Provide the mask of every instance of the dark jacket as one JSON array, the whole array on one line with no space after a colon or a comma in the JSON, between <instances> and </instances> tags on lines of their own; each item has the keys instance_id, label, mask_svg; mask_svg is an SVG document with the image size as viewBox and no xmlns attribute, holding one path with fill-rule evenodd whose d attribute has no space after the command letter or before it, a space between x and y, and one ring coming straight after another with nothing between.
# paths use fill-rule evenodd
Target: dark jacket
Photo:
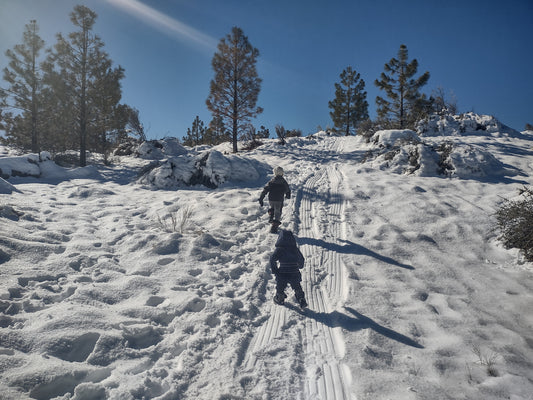
<instances>
[{"instance_id":1,"label":"dark jacket","mask_svg":"<svg viewBox=\"0 0 533 400\"><path fill-rule=\"evenodd\" d=\"M286 180L281 176L276 176L270 180L264 188L260 196L260 201L262 201L268 192L268 199L271 201L278 201L283 202L285 196L288 200L290 198L291 194L290 188Z\"/></svg>"},{"instance_id":2,"label":"dark jacket","mask_svg":"<svg viewBox=\"0 0 533 400\"><path fill-rule=\"evenodd\" d=\"M273 274L291 274L295 273L300 274L299 269L303 268L305 259L297 246L296 241L291 231L285 230L281 230L275 245L275 249L270 258L270 265ZM279 261L279 268L278 264Z\"/></svg>"}]
</instances>

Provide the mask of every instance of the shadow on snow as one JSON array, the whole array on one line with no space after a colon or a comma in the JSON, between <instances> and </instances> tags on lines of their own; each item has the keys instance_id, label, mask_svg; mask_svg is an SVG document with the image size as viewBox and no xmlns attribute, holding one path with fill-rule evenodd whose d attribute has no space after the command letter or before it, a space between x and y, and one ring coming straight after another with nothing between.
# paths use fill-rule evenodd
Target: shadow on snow
<instances>
[{"instance_id":1,"label":"shadow on snow","mask_svg":"<svg viewBox=\"0 0 533 400\"><path fill-rule=\"evenodd\" d=\"M329 313L319 312L309 309L303 310L289 303L285 303L287 307L302 315L315 320L318 322L331 328L335 328L339 327L347 331L352 332L360 331L366 329L371 329L377 333L402 344L417 348L422 349L425 347L414 340L402 334L379 324L370 318L363 315L349 307L343 307L349 314L342 313L336 310Z\"/></svg>"},{"instance_id":2,"label":"shadow on snow","mask_svg":"<svg viewBox=\"0 0 533 400\"><path fill-rule=\"evenodd\" d=\"M298 240L299 244L304 244L321 247L327 250L343 254L362 255L372 257L382 262L390 264L399 267L411 270L415 269L413 266L401 263L389 257L377 253L365 247L346 240L339 239L339 241L346 244L342 244L330 243L320 239L304 237Z\"/></svg>"}]
</instances>

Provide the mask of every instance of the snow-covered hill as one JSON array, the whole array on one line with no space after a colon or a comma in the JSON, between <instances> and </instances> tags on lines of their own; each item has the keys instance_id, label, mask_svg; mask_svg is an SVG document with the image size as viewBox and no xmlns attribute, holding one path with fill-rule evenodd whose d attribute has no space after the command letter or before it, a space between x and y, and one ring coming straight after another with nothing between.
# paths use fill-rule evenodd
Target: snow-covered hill
<instances>
[{"instance_id":1,"label":"snow-covered hill","mask_svg":"<svg viewBox=\"0 0 533 400\"><path fill-rule=\"evenodd\" d=\"M238 156L228 155L223 147L183 151L175 145L151 158L146 147L142 157L118 157L112 167L64 170L42 156L27 162L39 168L39 177L7 177L6 170L13 167L11 155L3 148L0 164L6 178L0 186L0 227L0 393L7 399L530 399L533 388L533 271L516 250L506 250L497 239L493 214L502 201L533 181L532 135L482 131L458 136L450 129L420 137L404 131L381 131L368 143L357 137L337 137L319 133L308 138L291 138L284 147L269 139L263 146ZM268 233L267 207L260 208L257 199L275 165L283 166L294 194L283 209L283 228L293 230L306 260L303 284L310 307L305 312L296 307L291 291L286 307L273 304L274 282L267 263L277 236ZM213 190L199 183L187 187L183 167L219 186Z\"/></svg>"}]
</instances>

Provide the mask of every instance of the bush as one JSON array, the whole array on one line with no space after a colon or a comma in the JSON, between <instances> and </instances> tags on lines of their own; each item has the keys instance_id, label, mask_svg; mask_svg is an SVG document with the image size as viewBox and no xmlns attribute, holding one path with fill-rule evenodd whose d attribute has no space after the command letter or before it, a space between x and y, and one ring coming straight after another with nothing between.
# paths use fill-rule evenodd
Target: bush
<instances>
[{"instance_id":1,"label":"bush","mask_svg":"<svg viewBox=\"0 0 533 400\"><path fill-rule=\"evenodd\" d=\"M496 214L497 223L501 233L500 239L506 248L517 248L522 251L527 261L533 262L533 191L527 188L523 188L520 194L523 198L516 200L506 200Z\"/></svg>"}]
</instances>

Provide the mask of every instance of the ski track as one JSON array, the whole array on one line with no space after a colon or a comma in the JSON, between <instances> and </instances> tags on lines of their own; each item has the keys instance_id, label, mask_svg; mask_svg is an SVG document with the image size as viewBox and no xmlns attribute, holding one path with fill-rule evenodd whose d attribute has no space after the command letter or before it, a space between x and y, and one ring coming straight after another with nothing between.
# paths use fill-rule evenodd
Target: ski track
<instances>
[{"instance_id":1,"label":"ski track","mask_svg":"<svg viewBox=\"0 0 533 400\"><path fill-rule=\"evenodd\" d=\"M283 340L284 327L296 318L298 327L302 332L302 339L304 344L302 358L305 365L305 376L299 377L304 399L350 400L350 372L348 366L342 363L344 352L344 342L341 330L336 324L334 311L348 291L344 285L346 270L339 253L333 250L333 246L341 246L346 231L342 217L344 205L338 192L343 178L335 164L330 164L324 169L310 173L301 186L294 202L295 230L301 243L300 248L306 260L306 264L302 272L302 283L309 305L309 310L301 311L291 304L292 289L287 288L288 300L288 307L281 307L274 304L270 306L270 317L257 331L251 341L244 363L244 369L251 372L266 361L260 359L263 350L277 340Z\"/></svg>"}]
</instances>

